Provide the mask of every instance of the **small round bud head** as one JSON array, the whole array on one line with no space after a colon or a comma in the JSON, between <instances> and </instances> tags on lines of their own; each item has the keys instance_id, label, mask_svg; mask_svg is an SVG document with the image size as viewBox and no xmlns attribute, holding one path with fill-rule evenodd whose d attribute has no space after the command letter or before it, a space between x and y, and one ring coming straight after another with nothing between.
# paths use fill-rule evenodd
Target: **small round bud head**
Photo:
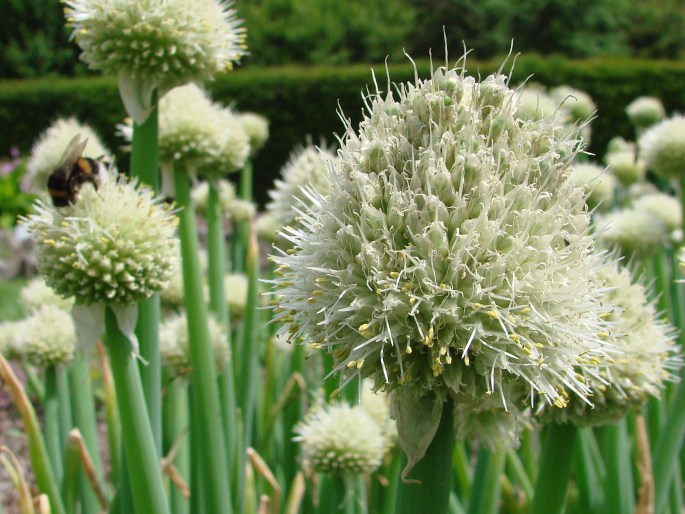
<instances>
[{"instance_id":1,"label":"small round bud head","mask_svg":"<svg viewBox=\"0 0 685 514\"><path fill-rule=\"evenodd\" d=\"M318 473L328 473L338 476L351 476L371 473L380 466L384 454L385 440L381 428L367 412L360 406L351 407L347 404L329 405L319 403L310 410L302 421L295 426L294 431L296 435L292 440L299 442L304 466Z\"/></svg>"},{"instance_id":2,"label":"small round bud head","mask_svg":"<svg viewBox=\"0 0 685 514\"><path fill-rule=\"evenodd\" d=\"M620 136L616 136L611 139L608 144L606 150L606 155L616 152L629 152L635 154L636 152L636 144L633 142L629 142Z\"/></svg>"},{"instance_id":3,"label":"small round bud head","mask_svg":"<svg viewBox=\"0 0 685 514\"><path fill-rule=\"evenodd\" d=\"M647 168L668 179L678 179L685 174L685 117L676 115L653 126L646 131L639 140L640 154L644 160Z\"/></svg>"},{"instance_id":4,"label":"small round bud head","mask_svg":"<svg viewBox=\"0 0 685 514\"><path fill-rule=\"evenodd\" d=\"M309 189L310 207L302 207L302 222L284 232L292 243L292 251L278 251L273 260L278 265L273 282L279 305L274 316L292 340L330 352L342 383L370 376L376 390L392 391L398 405L418 404L428 394L433 405L441 405L449 395L457 401L476 402L489 392L506 408L512 400L505 395L519 386L526 390L525 398L540 397L543 402L562 403L564 394L584 397L591 392L571 370L579 354L606 354L606 345L596 333L603 328L601 295L591 279L602 261L592 253L594 246L583 190L568 180L578 147L577 132L565 129L555 110L539 121L522 121L515 108L518 93L507 86L507 77L497 74L478 82L459 68L439 68L429 80L419 80L368 96L368 110L357 131L349 125L338 152L339 162L330 168L330 189L326 196ZM398 436L403 446L414 444L404 422L411 423L416 407L409 405L398 421ZM432 409L430 424L439 424L439 409ZM582 373L597 374L596 366L585 366Z\"/></svg>"},{"instance_id":5,"label":"small round bud head","mask_svg":"<svg viewBox=\"0 0 685 514\"><path fill-rule=\"evenodd\" d=\"M229 70L245 53L245 32L232 7L232 2L209 0L166 0L162 2L119 0L67 0L65 10L68 23L73 29L73 35L82 50L81 57L90 67L111 75L125 74L153 85L164 91L189 82L211 79L217 74Z\"/></svg>"},{"instance_id":6,"label":"small round bud head","mask_svg":"<svg viewBox=\"0 0 685 514\"><path fill-rule=\"evenodd\" d=\"M622 185L627 186L644 179L646 172L646 167L644 161L636 158L634 151L616 151L606 155L605 160L609 171Z\"/></svg>"},{"instance_id":7,"label":"small round bud head","mask_svg":"<svg viewBox=\"0 0 685 514\"><path fill-rule=\"evenodd\" d=\"M46 304L34 310L30 316L24 320L26 328L23 333L21 352L24 359L38 366L55 366L70 362L74 353L76 341L76 335L72 317L69 312L53 304Z\"/></svg>"},{"instance_id":8,"label":"small round bud head","mask_svg":"<svg viewBox=\"0 0 685 514\"><path fill-rule=\"evenodd\" d=\"M188 327L185 312L168 317L161 325L159 339L161 357L163 365L167 367L173 376L184 375L192 371L192 366L190 361ZM210 316L208 321L210 344L213 350L217 371L222 370L229 358L229 352L228 341L224 330L214 317Z\"/></svg>"},{"instance_id":9,"label":"small round bud head","mask_svg":"<svg viewBox=\"0 0 685 514\"><path fill-rule=\"evenodd\" d=\"M246 307L248 288L248 279L246 275L241 273L229 273L224 278L224 286L229 312L232 319L242 319L244 315Z\"/></svg>"},{"instance_id":10,"label":"small round bud head","mask_svg":"<svg viewBox=\"0 0 685 514\"><path fill-rule=\"evenodd\" d=\"M329 167L333 166L337 158L330 150L323 146L318 148L310 144L304 147L298 147L291 154L288 161L281 169L281 179L275 179L274 188L268 192L271 200L267 205L267 211L277 219L281 226L295 226L297 214L296 209L302 210L303 205L311 206L311 201L303 188L307 187L316 190L322 195L328 194L330 186L330 174Z\"/></svg>"},{"instance_id":11,"label":"small round bud head","mask_svg":"<svg viewBox=\"0 0 685 514\"><path fill-rule=\"evenodd\" d=\"M518 105L517 116L524 120L534 121L538 121L553 115L560 109L560 103L547 94L541 87L531 86L521 91L518 100Z\"/></svg>"},{"instance_id":12,"label":"small round bud head","mask_svg":"<svg viewBox=\"0 0 685 514\"><path fill-rule=\"evenodd\" d=\"M587 192L586 202L589 209L602 212L610 209L612 205L614 197L614 193L618 185L615 177L607 172L607 170L593 163L575 163L573 166L573 172L569 179L573 183L584 188Z\"/></svg>"},{"instance_id":13,"label":"small round bud head","mask_svg":"<svg viewBox=\"0 0 685 514\"><path fill-rule=\"evenodd\" d=\"M606 214L597 222L598 230L598 241L606 248L617 251L621 255L627 258L635 257L640 258L645 258L655 254L668 240L669 234L662 220L653 214L646 211L633 208L627 208Z\"/></svg>"},{"instance_id":14,"label":"small round bud head","mask_svg":"<svg viewBox=\"0 0 685 514\"><path fill-rule=\"evenodd\" d=\"M592 426L616 422L630 410L645 403L649 396L658 396L663 389L665 381L675 381L675 373L683 366L675 342L676 330L666 322L660 320L653 303L649 301L644 286L634 282L629 271L621 268L614 262L609 264L599 273L598 280L608 292L604 299L612 308L606 317L613 327L604 336L615 348L607 367L590 385L594 392L591 398L592 406L571 397L568 407L561 409L543 409L543 417L561 423L571 423L577 426Z\"/></svg>"},{"instance_id":15,"label":"small round bud head","mask_svg":"<svg viewBox=\"0 0 685 514\"><path fill-rule=\"evenodd\" d=\"M178 221L171 207L155 197L149 188L137 185L137 181L121 176L104 181L96 191L90 184L83 184L76 203L60 208L39 201L35 204L34 213L23 219L33 238L39 271L44 277L47 285L62 297L74 296L77 303L88 305L96 303L129 304L148 297L166 287L177 265L178 243L175 232Z\"/></svg>"},{"instance_id":16,"label":"small round bud head","mask_svg":"<svg viewBox=\"0 0 685 514\"><path fill-rule=\"evenodd\" d=\"M638 129L645 129L663 120L666 116L666 112L660 99L653 97L643 96L632 101L626 108L627 115L634 127Z\"/></svg>"},{"instance_id":17,"label":"small round bud head","mask_svg":"<svg viewBox=\"0 0 685 514\"><path fill-rule=\"evenodd\" d=\"M42 277L35 277L26 284L22 289L20 293L21 304L27 312L38 308L43 305L54 305L64 310L70 310L73 305L73 298L64 298L58 295L47 285Z\"/></svg>"},{"instance_id":18,"label":"small round bud head","mask_svg":"<svg viewBox=\"0 0 685 514\"><path fill-rule=\"evenodd\" d=\"M61 165L65 149L77 134L81 134L81 141L88 140L83 152L83 156L97 159L110 154L92 128L79 122L74 117L58 119L42 133L34 144L27 162L27 178L33 189L43 193L46 189L49 176Z\"/></svg>"},{"instance_id":19,"label":"small round bud head","mask_svg":"<svg viewBox=\"0 0 685 514\"><path fill-rule=\"evenodd\" d=\"M239 118L247 135L248 135L250 148L250 155L255 155L265 144L269 136L269 123L267 118L256 113L247 112L239 114Z\"/></svg>"},{"instance_id":20,"label":"small round bud head","mask_svg":"<svg viewBox=\"0 0 685 514\"><path fill-rule=\"evenodd\" d=\"M682 208L678 199L667 194L659 192L645 195L633 201L633 207L639 211L645 211L655 216L661 220L669 233L682 227Z\"/></svg>"},{"instance_id":21,"label":"small round bud head","mask_svg":"<svg viewBox=\"0 0 685 514\"><path fill-rule=\"evenodd\" d=\"M585 122L595 114L596 110L596 105L589 94L566 85L562 85L550 91L550 97L570 113L573 122Z\"/></svg>"}]
</instances>

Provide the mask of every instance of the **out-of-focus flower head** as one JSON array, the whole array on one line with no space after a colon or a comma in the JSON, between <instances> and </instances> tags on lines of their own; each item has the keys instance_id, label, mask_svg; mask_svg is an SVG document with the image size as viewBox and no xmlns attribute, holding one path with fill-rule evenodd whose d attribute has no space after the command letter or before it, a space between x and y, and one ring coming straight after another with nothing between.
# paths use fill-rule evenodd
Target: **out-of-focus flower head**
<instances>
[{"instance_id":1,"label":"out-of-focus flower head","mask_svg":"<svg viewBox=\"0 0 685 514\"><path fill-rule=\"evenodd\" d=\"M646 164L647 168L668 179L680 179L685 173L685 116L676 115L649 128L640 138L639 142L640 154Z\"/></svg>"},{"instance_id":2,"label":"out-of-focus flower head","mask_svg":"<svg viewBox=\"0 0 685 514\"><path fill-rule=\"evenodd\" d=\"M606 211L610 209L612 205L614 197L614 192L618 184L616 178L607 172L607 170L593 163L575 163L569 180L573 182L575 185L583 187L587 192L586 202L590 210Z\"/></svg>"},{"instance_id":3,"label":"out-of-focus flower head","mask_svg":"<svg viewBox=\"0 0 685 514\"><path fill-rule=\"evenodd\" d=\"M269 136L269 124L268 119L263 116L256 113L247 112L239 114L239 118L247 135L248 135L250 147L250 154L255 155L265 144Z\"/></svg>"},{"instance_id":4,"label":"out-of-focus flower head","mask_svg":"<svg viewBox=\"0 0 685 514\"><path fill-rule=\"evenodd\" d=\"M636 129L643 130L661 121L666 117L666 112L660 99L653 97L644 96L634 99L626 108L626 112L631 122Z\"/></svg>"}]
</instances>

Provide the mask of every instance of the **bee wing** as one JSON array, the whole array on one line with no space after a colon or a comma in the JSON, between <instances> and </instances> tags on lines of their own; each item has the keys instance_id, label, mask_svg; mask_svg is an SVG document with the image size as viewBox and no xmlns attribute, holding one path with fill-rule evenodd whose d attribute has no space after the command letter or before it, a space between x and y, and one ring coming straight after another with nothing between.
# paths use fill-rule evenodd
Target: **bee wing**
<instances>
[{"instance_id":1,"label":"bee wing","mask_svg":"<svg viewBox=\"0 0 685 514\"><path fill-rule=\"evenodd\" d=\"M75 164L77 160L82 154L87 144L88 139L81 141L81 134L76 134L68 144L61 158L58 170L63 168L70 169Z\"/></svg>"}]
</instances>

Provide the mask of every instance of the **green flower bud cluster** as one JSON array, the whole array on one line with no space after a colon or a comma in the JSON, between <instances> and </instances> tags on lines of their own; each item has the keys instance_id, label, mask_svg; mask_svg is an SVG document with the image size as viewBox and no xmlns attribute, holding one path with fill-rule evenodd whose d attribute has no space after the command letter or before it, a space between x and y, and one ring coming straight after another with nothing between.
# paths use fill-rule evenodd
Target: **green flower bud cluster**
<instances>
[{"instance_id":1,"label":"green flower bud cluster","mask_svg":"<svg viewBox=\"0 0 685 514\"><path fill-rule=\"evenodd\" d=\"M527 121L518 114L521 94L509 88L507 78L497 73L478 82L459 68L437 69L429 78L371 94L366 100L368 110L357 132L349 125L338 152L339 162L331 171L330 191L325 195L305 187L311 206L302 209L300 225L282 230L295 247L272 258L279 265L274 282L277 305L275 317L294 341L331 352L343 383L358 377L372 377L375 388L419 398L431 391L438 402L451 394L457 402L477 402L486 394L493 394L503 407L518 399L506 398L509 391L523 388L527 399L539 398L562 408L572 393L584 399L592 394L589 377L597 377L610 346L598 335L606 329L601 314L607 310L593 279L601 259L594 254L583 190L568 180L578 147L577 131L562 129L564 121L555 110Z\"/></svg>"},{"instance_id":2,"label":"green flower bud cluster","mask_svg":"<svg viewBox=\"0 0 685 514\"><path fill-rule=\"evenodd\" d=\"M151 190L121 176L117 178L110 176L96 191L89 183L82 186L76 203L60 208L38 201L35 207L35 212L23 220L34 240L38 267L47 285L62 297L75 297L76 302L88 305L97 303L130 304L148 297L165 287L177 265L178 243L175 233L178 220L168 205L155 198Z\"/></svg>"},{"instance_id":3,"label":"green flower bud cluster","mask_svg":"<svg viewBox=\"0 0 685 514\"><path fill-rule=\"evenodd\" d=\"M665 381L673 381L682 364L675 342L676 330L670 325L660 319L653 304L648 300L644 286L634 282L628 269L620 269L616 263L610 263L599 272L598 283L609 292L605 299L615 306L606 318L611 324L611 330L603 336L613 344L615 350L609 367L601 373L600 379L591 385L593 390L592 407L573 397L567 409L543 409L543 418L547 421L553 421L581 426L591 426L616 422L634 407L644 404L649 396L658 396L663 389Z\"/></svg>"}]
</instances>

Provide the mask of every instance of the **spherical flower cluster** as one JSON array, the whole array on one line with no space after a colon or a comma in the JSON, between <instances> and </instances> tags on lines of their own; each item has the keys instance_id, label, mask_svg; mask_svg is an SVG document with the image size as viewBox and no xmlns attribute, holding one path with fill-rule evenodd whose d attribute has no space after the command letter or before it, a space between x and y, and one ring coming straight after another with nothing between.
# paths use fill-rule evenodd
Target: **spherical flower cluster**
<instances>
[{"instance_id":1,"label":"spherical flower cluster","mask_svg":"<svg viewBox=\"0 0 685 514\"><path fill-rule=\"evenodd\" d=\"M281 179L275 179L274 188L268 192L271 200L267 205L267 211L273 215L281 226L294 225L297 215L296 209L302 210L304 205L311 205L311 201L302 188L309 187L324 195L328 193L330 180L329 166L335 166L336 157L330 150L324 147L318 148L311 144L296 148L291 154L288 161L281 170Z\"/></svg>"},{"instance_id":2,"label":"spherical flower cluster","mask_svg":"<svg viewBox=\"0 0 685 514\"><path fill-rule=\"evenodd\" d=\"M570 179L575 185L583 187L587 192L586 202L590 210L606 211L610 209L614 198L614 192L617 186L617 182L615 177L607 172L604 168L592 163L577 163L573 165L573 172Z\"/></svg>"},{"instance_id":3,"label":"spherical flower cluster","mask_svg":"<svg viewBox=\"0 0 685 514\"><path fill-rule=\"evenodd\" d=\"M269 136L269 120L259 114L247 112L249 113L240 113L239 118L248 137L250 146L250 154L255 155L265 144Z\"/></svg>"},{"instance_id":4,"label":"spherical flower cluster","mask_svg":"<svg viewBox=\"0 0 685 514\"><path fill-rule=\"evenodd\" d=\"M235 186L227 180L220 179L214 182L216 188L222 211L229 212L231 204L236 200L236 193ZM196 210L201 215L206 216L208 207L209 185L208 181L202 181L193 187L191 194L192 200Z\"/></svg>"},{"instance_id":5,"label":"spherical flower cluster","mask_svg":"<svg viewBox=\"0 0 685 514\"><path fill-rule=\"evenodd\" d=\"M592 407L573 398L566 409L544 409L543 414L547 419L562 423L571 423L578 426L590 426L617 422L632 408L643 404L649 396L658 396L663 387L664 381L675 379L674 373L682 364L675 342L676 331L673 327L659 319L653 304L648 300L645 289L641 284L633 282L630 272L611 262L599 273L598 281L609 293L605 299L615 306L606 319L613 325L606 337L616 347L610 367L603 372L599 381L591 384L593 389Z\"/></svg>"},{"instance_id":6,"label":"spherical flower cluster","mask_svg":"<svg viewBox=\"0 0 685 514\"><path fill-rule=\"evenodd\" d=\"M380 428L385 440L385 452L387 452L395 446L397 437L397 428L395 420L391 418L390 407L390 400L388 395L379 391L373 391L373 384L371 380L365 378L362 389L359 404L371 417L377 424Z\"/></svg>"},{"instance_id":7,"label":"spherical flower cluster","mask_svg":"<svg viewBox=\"0 0 685 514\"><path fill-rule=\"evenodd\" d=\"M47 284L59 295L65 297L74 296L77 302L87 305L96 303L129 304L148 297L166 286L177 264L177 240L175 234L177 219L169 206L154 198L153 191L121 176L105 181L96 191L89 183L83 186L75 203L63 208L57 208L38 201L34 213L24 220L34 240L38 266Z\"/></svg>"},{"instance_id":8,"label":"spherical flower cluster","mask_svg":"<svg viewBox=\"0 0 685 514\"><path fill-rule=\"evenodd\" d=\"M27 162L27 177L32 187L36 190L42 192L46 191L49 175L61 165L65 150L75 135L80 134L82 140L88 140L83 152L83 156L97 159L110 154L96 133L88 126L80 123L73 118L60 118L41 134L33 146L30 156Z\"/></svg>"},{"instance_id":9,"label":"spherical flower cluster","mask_svg":"<svg viewBox=\"0 0 685 514\"><path fill-rule=\"evenodd\" d=\"M219 178L229 173L238 171L243 168L250 152L250 146L248 135L244 129L239 117L229 108L222 108L218 110L218 117L217 121L219 128L219 133L221 140L221 146L218 154L208 156L206 162L198 168L198 174L209 179Z\"/></svg>"},{"instance_id":10,"label":"spherical flower cluster","mask_svg":"<svg viewBox=\"0 0 685 514\"><path fill-rule=\"evenodd\" d=\"M278 234L282 227L281 225L273 214L267 212L263 212L255 218L255 230L259 239L268 243L278 243L282 248L281 244L287 244Z\"/></svg>"},{"instance_id":11,"label":"spherical flower cluster","mask_svg":"<svg viewBox=\"0 0 685 514\"><path fill-rule=\"evenodd\" d=\"M164 321L160 328L159 340L162 363L168 368L173 376L188 374L192 369L189 352L189 339L187 323L185 314L179 314L170 317ZM228 340L224 328L211 316L208 320L210 343L213 350L217 370L222 370L229 358L229 351Z\"/></svg>"},{"instance_id":12,"label":"spherical flower cluster","mask_svg":"<svg viewBox=\"0 0 685 514\"><path fill-rule=\"evenodd\" d=\"M604 247L616 251L625 257L645 258L655 254L668 240L669 234L662 220L653 214L644 210L639 210L635 208L627 208L606 214L598 222L598 240Z\"/></svg>"},{"instance_id":13,"label":"spherical flower cluster","mask_svg":"<svg viewBox=\"0 0 685 514\"><path fill-rule=\"evenodd\" d=\"M636 158L635 151L617 151L606 154L605 161L611 174L624 186L628 186L644 179L646 172L646 167L643 160Z\"/></svg>"},{"instance_id":14,"label":"spherical flower cluster","mask_svg":"<svg viewBox=\"0 0 685 514\"><path fill-rule=\"evenodd\" d=\"M215 0L166 0L162 2L147 0L67 0L66 5L67 22L74 28L74 36L82 51L81 57L90 67L119 77L122 96L128 94L143 108L141 113L128 112L141 124L147 116L153 91L157 89L161 94L179 85L213 78L216 74L230 69L245 53L245 33L232 7L232 2Z\"/></svg>"},{"instance_id":15,"label":"spherical flower cluster","mask_svg":"<svg viewBox=\"0 0 685 514\"><path fill-rule=\"evenodd\" d=\"M633 142L629 142L620 136L616 136L611 139L607 145L606 154L608 155L615 152L628 152L634 154L636 153L636 144Z\"/></svg>"},{"instance_id":16,"label":"spherical flower cluster","mask_svg":"<svg viewBox=\"0 0 685 514\"><path fill-rule=\"evenodd\" d=\"M167 286L160 291L160 298L162 306L169 310L176 311L180 309L184 306L184 299L185 297L182 271L179 266L169 279Z\"/></svg>"},{"instance_id":17,"label":"spherical flower cluster","mask_svg":"<svg viewBox=\"0 0 685 514\"><path fill-rule=\"evenodd\" d=\"M73 305L73 298L64 298L58 295L47 285L42 277L36 277L27 283L20 292L20 301L26 312L38 308L43 305L54 305L64 310L69 310Z\"/></svg>"},{"instance_id":18,"label":"spherical flower cluster","mask_svg":"<svg viewBox=\"0 0 685 514\"><path fill-rule=\"evenodd\" d=\"M668 194L656 192L656 193L644 195L633 201L633 207L639 211L645 211L655 216L662 221L667 231L671 232L679 229L683 226L682 208L678 199Z\"/></svg>"},{"instance_id":19,"label":"spherical flower cluster","mask_svg":"<svg viewBox=\"0 0 685 514\"><path fill-rule=\"evenodd\" d=\"M645 129L663 120L666 114L662 103L659 98L643 96L632 101L626 108L626 112L633 126L639 129Z\"/></svg>"},{"instance_id":20,"label":"spherical flower cluster","mask_svg":"<svg viewBox=\"0 0 685 514\"><path fill-rule=\"evenodd\" d=\"M25 328L21 342L21 352L24 359L38 366L55 366L70 362L74 353L76 342L76 336L73 319L69 312L55 305L47 304L34 310L30 316L23 321Z\"/></svg>"},{"instance_id":21,"label":"spherical flower cluster","mask_svg":"<svg viewBox=\"0 0 685 514\"><path fill-rule=\"evenodd\" d=\"M535 121L541 120L554 114L560 107L560 102L552 98L543 88L532 86L521 91L519 96L517 114L521 119Z\"/></svg>"},{"instance_id":22,"label":"spherical flower cluster","mask_svg":"<svg viewBox=\"0 0 685 514\"><path fill-rule=\"evenodd\" d=\"M294 429L296 436L293 440L300 443L303 465L315 472L346 476L370 473L380 466L384 454L385 442L381 429L374 419L360 406L352 407L346 404L330 405L317 404L308 412L306 416Z\"/></svg>"},{"instance_id":23,"label":"spherical flower cluster","mask_svg":"<svg viewBox=\"0 0 685 514\"><path fill-rule=\"evenodd\" d=\"M232 319L242 319L244 315L246 307L248 288L248 279L246 275L239 273L229 273L224 278L224 288L227 302L227 306Z\"/></svg>"},{"instance_id":24,"label":"spherical flower cluster","mask_svg":"<svg viewBox=\"0 0 685 514\"><path fill-rule=\"evenodd\" d=\"M27 327L23 320L0 321L0 353L5 358L9 360L18 360L22 358L22 343L24 335L23 335Z\"/></svg>"},{"instance_id":25,"label":"spherical flower cluster","mask_svg":"<svg viewBox=\"0 0 685 514\"><path fill-rule=\"evenodd\" d=\"M568 111L571 116L573 122L578 122L583 123L592 117L596 111L596 105L590 96L586 93L566 85L562 85L549 91L551 98Z\"/></svg>"},{"instance_id":26,"label":"spherical flower cluster","mask_svg":"<svg viewBox=\"0 0 685 514\"><path fill-rule=\"evenodd\" d=\"M649 128L642 136L639 141L640 152L645 161L647 168L668 179L678 179L685 175L685 116L676 115Z\"/></svg>"},{"instance_id":27,"label":"spherical flower cluster","mask_svg":"<svg viewBox=\"0 0 685 514\"><path fill-rule=\"evenodd\" d=\"M583 375L596 375L608 348L599 335L606 327L601 315L607 309L592 279L601 259L594 254L583 190L568 180L577 147L576 133L561 130L557 116L526 122L517 115L517 93L509 88L505 76L493 74L479 83L459 69L439 69L429 79L398 86L386 94L374 93L367 99L368 111L357 132L350 126L342 139L338 165L332 169L330 191L325 197L310 189L311 207L303 210L301 225L283 231L295 248L273 258L279 266L274 281L277 305L275 317L294 341L331 352L343 383L358 377L373 377L375 388L393 391L399 407L405 401L420 407L423 396L430 394L438 406L449 395L459 402L479 401L484 394L494 394L505 407L513 383L526 390L526 399L539 397L562 408L572 393L584 398L592 394ZM438 428L439 408L430 412L433 428ZM403 421L398 417L398 432L403 440ZM581 361L579 373L571 368Z\"/></svg>"}]
</instances>

